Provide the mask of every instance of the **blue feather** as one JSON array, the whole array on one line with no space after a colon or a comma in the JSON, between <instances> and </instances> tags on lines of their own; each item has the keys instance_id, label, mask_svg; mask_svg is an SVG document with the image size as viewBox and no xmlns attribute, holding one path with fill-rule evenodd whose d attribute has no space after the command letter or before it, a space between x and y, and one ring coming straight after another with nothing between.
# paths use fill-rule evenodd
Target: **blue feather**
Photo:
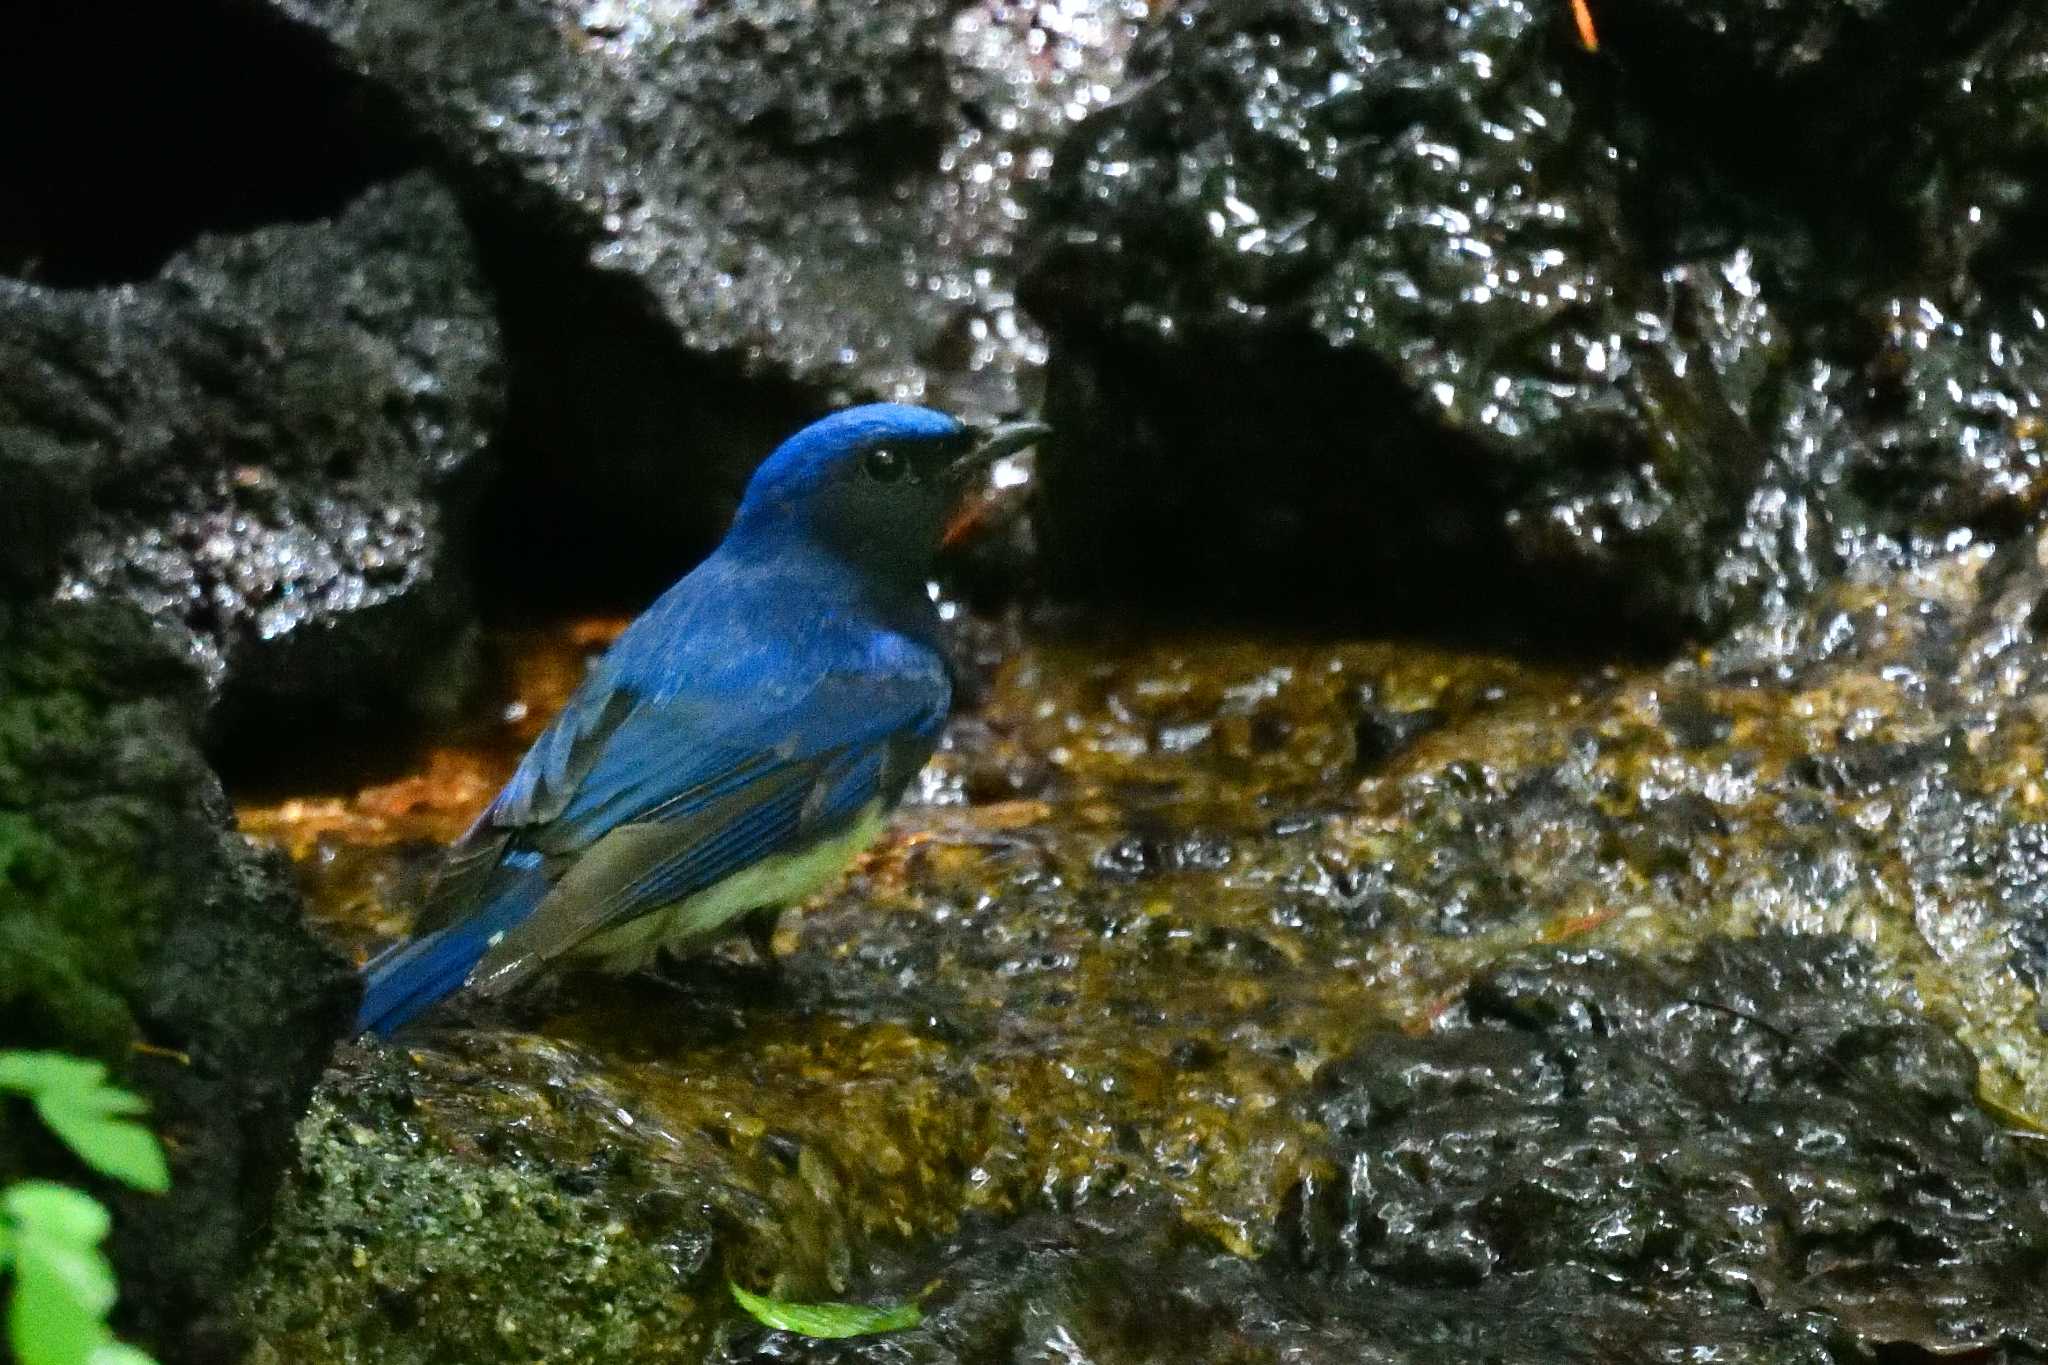
<instances>
[{"instance_id":1,"label":"blue feather","mask_svg":"<svg viewBox=\"0 0 2048 1365\"><path fill-rule=\"evenodd\" d=\"M528 916L550 888L536 856L522 853L514 855L499 867L499 890L478 913L447 928L400 942L365 965L362 972L363 990L354 1032L374 1032L385 1038L460 987L495 937Z\"/></svg>"},{"instance_id":2,"label":"blue feather","mask_svg":"<svg viewBox=\"0 0 2048 1365\"><path fill-rule=\"evenodd\" d=\"M496 994L589 943L636 919L710 890L755 863L841 837L875 803L892 804L934 747L952 698L925 580L949 498L939 472L963 450L964 427L929 409L880 404L836 414L790 438L760 468L720 549L651 605L616 641L451 854L413 936L367 966L359 1027L386 1035L461 988ZM918 477L881 480L866 471L879 450L920 463Z\"/></svg>"}]
</instances>

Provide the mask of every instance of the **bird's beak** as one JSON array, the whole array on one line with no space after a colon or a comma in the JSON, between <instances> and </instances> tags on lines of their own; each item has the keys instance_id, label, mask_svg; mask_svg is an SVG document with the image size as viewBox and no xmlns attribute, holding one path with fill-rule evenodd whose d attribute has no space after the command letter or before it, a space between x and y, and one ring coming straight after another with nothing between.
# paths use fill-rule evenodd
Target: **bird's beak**
<instances>
[{"instance_id":1,"label":"bird's beak","mask_svg":"<svg viewBox=\"0 0 2048 1365\"><path fill-rule=\"evenodd\" d=\"M1035 445L1051 433L1051 427L1036 421L1018 421L975 430L976 439L971 447L951 465L949 471L959 482L964 482L999 459Z\"/></svg>"},{"instance_id":2,"label":"bird's beak","mask_svg":"<svg viewBox=\"0 0 2048 1365\"><path fill-rule=\"evenodd\" d=\"M978 430L972 446L948 467L946 475L955 488L964 490L997 460L1032 446L1050 434L1051 427L1036 421L1019 421ZM957 509L942 535L941 547L949 549L971 536L988 515L992 502L985 496L968 497Z\"/></svg>"}]
</instances>

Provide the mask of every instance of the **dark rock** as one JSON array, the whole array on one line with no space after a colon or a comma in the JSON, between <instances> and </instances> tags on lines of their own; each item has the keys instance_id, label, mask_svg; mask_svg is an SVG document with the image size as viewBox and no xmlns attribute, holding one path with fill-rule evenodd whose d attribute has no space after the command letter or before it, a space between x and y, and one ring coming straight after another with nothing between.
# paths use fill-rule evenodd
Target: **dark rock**
<instances>
[{"instance_id":1,"label":"dark rock","mask_svg":"<svg viewBox=\"0 0 2048 1365\"><path fill-rule=\"evenodd\" d=\"M212 683L233 703L310 710L324 718L408 696L468 620L460 510L496 411L499 384L496 327L452 199L422 175L371 191L331 225L266 228L238 238L205 238L147 284L89 293L0 281L0 481L26 489L45 532L13 576L24 577L63 539L61 596L128 599L181 632Z\"/></svg>"},{"instance_id":2,"label":"dark rock","mask_svg":"<svg viewBox=\"0 0 2048 1365\"><path fill-rule=\"evenodd\" d=\"M67 289L149 280L201 233L237 234L275 223L311 221L333 216L371 185L403 173L418 160L380 116L387 102L341 71L326 46L240 0L190 0L171 8L148 0L109 0L88 9L60 0L16 0L7 7L7 43L0 50L0 143L8 190L0 199L0 273Z\"/></svg>"},{"instance_id":3,"label":"dark rock","mask_svg":"<svg viewBox=\"0 0 2048 1365\"><path fill-rule=\"evenodd\" d=\"M806 1345L755 1330L696 1280L675 1340L632 1342L637 1359L690 1359L701 1328L731 1331L735 1354L935 1360L1033 1357L997 1344L1072 1341L1086 1359L1656 1361L1696 1338L1746 1362L1912 1360L1986 1341L1983 1358L2033 1359L2040 1320L2024 1289L2038 1278L2047 1174L2023 1136L2048 1110L2048 1047L2037 989L2048 976L2048 655L2039 646L2048 534L1857 571L1667 664L1570 669L1413 641L1198 635L1130 640L1126 627L1017 643L886 838L837 889L786 922L780 983L749 987L738 948L693 961L667 985L566 977L510 1006L455 1004L380 1058L421 1087L416 1111L359 1106L360 1070L333 1074L330 1105L363 1120L316 1134L322 1181L299 1189L249 1310L277 1360L470 1358L498 1333L549 1344L620 1331L617 1304L645 1305L647 1242L591 1236L605 1207L625 1227L642 1197L721 1210L715 1232L677 1230L678 1261L724 1267L740 1284L797 1299L923 1300L927 1327L862 1345ZM590 634L569 629L519 645L523 715L388 791L248 812L250 829L295 846L329 932L352 947L387 943L414 904L396 847L456 831L583 667ZM465 1191L519 1185L558 1200L604 1152L632 1154L634 1173L579 1195L567 1245L539 1218L473 1215ZM1427 738L1361 772L1357 722L1368 705L1437 719ZM552 1264L545 1294L509 1307L476 1285ZM401 1334L374 1309L380 1284L402 1294L419 1327ZM1761 1231L1709 1217L1757 1208ZM1780 1179L1824 1182L1807 1206ZM1028 790L974 774L1031 771ZM1384 1199L1344 1177L1358 1158Z\"/></svg>"},{"instance_id":4,"label":"dark rock","mask_svg":"<svg viewBox=\"0 0 2048 1365\"><path fill-rule=\"evenodd\" d=\"M1359 712L1355 735L1356 762L1361 771L1373 771L1384 765L1420 738L1445 723L1443 714L1435 708L1398 709L1380 704L1370 685L1359 688L1357 703Z\"/></svg>"},{"instance_id":5,"label":"dark rock","mask_svg":"<svg viewBox=\"0 0 2048 1365\"><path fill-rule=\"evenodd\" d=\"M2041 1165L2024 1141L1999 1129L1976 1104L1976 1064L1963 1048L1918 1017L1871 1000L1862 951L1838 940L1777 937L1711 944L1684 965L1641 964L1586 951L1498 972L1472 985L1461 1010L1429 1038L1376 1037L1322 1071L1311 1103L1334 1137L1335 1181L1303 1190L1303 1219L1291 1259L1332 1297L1362 1303L1391 1283L1415 1288L1477 1286L1480 1302L1526 1304L1526 1329L1566 1344L1600 1315L1599 1341L1636 1360L1720 1338L1735 1355L1806 1336L1835 1360L1890 1352L2037 1351L2048 1338L2048 1318L2024 1288L2048 1259L2048 1212ZM1622 1283L1653 1286L1638 1316L1596 1306ZM1592 1340L1562 1355L1587 1359Z\"/></svg>"},{"instance_id":6,"label":"dark rock","mask_svg":"<svg viewBox=\"0 0 2048 1365\"><path fill-rule=\"evenodd\" d=\"M1868 433L1869 452L1853 466L1853 492L1888 512L1894 523L1932 539L1961 528L2003 536L2023 526L2048 495L2048 316L2041 305L2048 297L2040 276L2000 282L1988 302L1979 291L1895 297L1870 306L1859 324L1872 340L1847 401L1849 419Z\"/></svg>"},{"instance_id":7,"label":"dark rock","mask_svg":"<svg viewBox=\"0 0 2048 1365\"><path fill-rule=\"evenodd\" d=\"M113 1252L121 1276L123 1321L170 1359L217 1358L229 1332L208 1316L256 1246L293 1144L293 1127L352 1008L353 984L342 962L310 937L280 859L255 851L233 832L225 798L194 744L204 690L189 662L131 606L111 604L0 605L0 1046L54 1048L101 1057L153 1103L150 1120L171 1154L172 1190L162 1197L107 1193L116 1210ZM0 1140L0 1183L29 1173L79 1181L83 1171L24 1124Z\"/></svg>"},{"instance_id":8,"label":"dark rock","mask_svg":"<svg viewBox=\"0 0 2048 1365\"><path fill-rule=\"evenodd\" d=\"M1699 696L1681 693L1659 699L1659 717L1677 745L1684 749L1705 749L1726 741L1733 731L1733 722L1728 716L1710 707Z\"/></svg>"},{"instance_id":9,"label":"dark rock","mask_svg":"<svg viewBox=\"0 0 2048 1365\"><path fill-rule=\"evenodd\" d=\"M1603 45L1630 53L1641 43L1644 61L1656 60L1651 44L1683 47L1704 80L1767 81L1778 87L1810 77L1846 95L1864 90L1873 98L1890 98L1927 75L1927 58L1951 54L2002 15L2004 7L1986 0L1852 0L1848 3L1827 3L1823 0L1783 0L1751 6L1683 4L1681 0L1649 0L1635 5L1591 5Z\"/></svg>"},{"instance_id":10,"label":"dark rock","mask_svg":"<svg viewBox=\"0 0 2048 1365\"><path fill-rule=\"evenodd\" d=\"M2033 412L2044 389L2033 320L2041 262L2030 178L2042 160L2024 70L2041 37L1989 7L1778 5L1728 21L1719 31L1759 80L1791 82L1815 27L1827 30L1815 80L1863 81L1858 54L1881 40L1905 52L1936 29L1938 64L1889 91L1944 132L1885 149L1868 175L1817 176L1770 161L1782 138L1696 139L1701 104L1667 104L1662 71L1682 62L1649 30L1681 6L1630 7L1631 40L1599 60L1580 49L1564 10L1497 0L1301 6L1272 2L1181 6L1133 51L1131 95L1089 118L1059 149L1023 294L1054 337L1047 409L1058 433L1042 462L1047 568L1072 592L1201 586L1248 602L1337 601L1377 618L1428 625L1495 617L1526 636L1591 624L1664 641L1775 594L1804 590L1862 538L1915 533L1943 517L2007 525L2032 496ZM1833 108L1821 134L1871 142L1857 101ZM1896 500L1856 496L1870 478L1904 484ZM1684 24L1724 25L1720 7L1692 5ZM1910 289L1934 302L1882 303Z\"/></svg>"},{"instance_id":11,"label":"dark rock","mask_svg":"<svg viewBox=\"0 0 2048 1365\"><path fill-rule=\"evenodd\" d=\"M1553 25L1526 6L1482 0L1472 5L1195 5L1152 34L1136 59L1142 92L1089 121L1061 150L1028 299L1057 337L1049 409L1060 434L1045 468L1050 559L1129 577L1157 552L1169 521L1205 580L1301 578L1318 591L1400 590L1437 600L1435 577L1475 584L1519 564L1596 581L1607 610L1658 617L1699 580L1769 453L1743 420L1783 342L1744 258L1728 252L1650 260L1633 237L1638 168L1569 84Z\"/></svg>"},{"instance_id":12,"label":"dark rock","mask_svg":"<svg viewBox=\"0 0 2048 1365\"><path fill-rule=\"evenodd\" d=\"M920 1293L926 1320L911 1331L855 1342L813 1342L761 1329L736 1333L721 1360L826 1362L1080 1358L1111 1365L1163 1359L1346 1362L1649 1360L1718 1353L1748 1361L1828 1363L1877 1358L2029 1358L2048 1338L2048 1319L2029 1291L2048 1255L2042 1162L1975 1107L1972 1059L1926 1023L1869 999L1859 953L1841 941L1780 938L1708 945L1691 963L1640 964L1588 952L1504 969L1474 985L1461 1012L1429 1037L1377 1036L1322 1071L1305 1103L1329 1134L1328 1166L1294 1190L1288 1244L1259 1263L1226 1255L1163 1209L1097 1207L1069 1217L1034 1216L998 1229L976 1218L938 1255L862 1285L862 1297L884 1302Z\"/></svg>"},{"instance_id":13,"label":"dark rock","mask_svg":"<svg viewBox=\"0 0 2048 1365\"><path fill-rule=\"evenodd\" d=\"M1132 26L1124 6L1106 1L1044 10L950 0L896 0L880 5L816 6L773 0L680 9L633 0L592 0L566 10L534 0L494 6L455 0L273 0L275 10L328 36L350 65L383 84L492 216L522 220L573 244L599 269L626 277L693 354L722 357L745 374L798 381L814 394L927 395L977 412L1017 407L1043 345L1012 305L1010 260L1018 188L1045 173L1047 142L1073 117L1107 98Z\"/></svg>"}]
</instances>

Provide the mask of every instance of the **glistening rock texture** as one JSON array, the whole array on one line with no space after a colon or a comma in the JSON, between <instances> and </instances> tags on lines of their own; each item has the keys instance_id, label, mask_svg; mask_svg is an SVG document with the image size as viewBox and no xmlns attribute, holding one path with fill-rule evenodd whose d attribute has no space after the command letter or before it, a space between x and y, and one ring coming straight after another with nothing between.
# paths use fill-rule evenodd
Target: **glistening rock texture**
<instances>
[{"instance_id":1,"label":"glistening rock texture","mask_svg":"<svg viewBox=\"0 0 2048 1365\"><path fill-rule=\"evenodd\" d=\"M1772 937L1711 942L1688 963L1630 963L1593 950L1554 952L1483 977L1429 1035L1377 1034L1320 1071L1301 1102L1327 1137L1323 1165L1290 1190L1282 1248L1257 1265L1218 1254L1161 1217L1041 1216L994 1233L984 1225L888 1286L895 1295L921 1294L928 1318L917 1330L885 1341L809 1344L779 1333L740 1336L720 1359L758 1361L1228 1360L1453 1365L1459 1361L1656 1360L1714 1353L1755 1362L1818 1362L1913 1354L2026 1360L2044 1346L2031 1287L2048 1255L2048 1185L2030 1144L2000 1131L1974 1106L1974 1065L1947 1037L1903 1012L1871 1003L1861 954L1840 940Z\"/></svg>"},{"instance_id":2,"label":"glistening rock texture","mask_svg":"<svg viewBox=\"0 0 2048 1365\"><path fill-rule=\"evenodd\" d=\"M430 177L415 174L370 191L332 222L202 239L146 284L76 291L0 280L0 466L13 520L40 533L5 552L17 580L61 570L64 598L130 600L181 634L212 685L233 702L336 716L402 700L469 618L462 541L474 470L500 402L496 324L453 200Z\"/></svg>"},{"instance_id":3,"label":"glistening rock texture","mask_svg":"<svg viewBox=\"0 0 2048 1365\"><path fill-rule=\"evenodd\" d=\"M792 1297L905 1297L938 1280L925 1333L853 1351L979 1361L1003 1342L1071 1342L1104 1362L1160 1359L1170 1342L1241 1343L1248 1360L1640 1359L1689 1339L1745 1359L1834 1363L1916 1351L2026 1360L2048 1340L2048 1313L2022 1292L2042 1264L2047 1173L2025 1131L2048 1111L2048 1035L2042 1031L2048 675L2040 642L2048 537L1958 546L1918 567L1864 567L1665 667L1567 669L1408 644L1080 635L992 643L985 704L960 721L889 842L783 935L783 980L714 956L667 985L566 980L501 1010L450 1006L392 1053L350 1054L307 1138L309 1168L247 1302L278 1360L432 1360L541 1340L571 1356L697 1360L720 1323L734 1354L833 1354L743 1332L719 1296L722 1276ZM291 846L342 942L373 946L404 922L431 840L457 832L580 670L599 630L522 642L517 717L356 795L244 811L249 828ZM487 1288L520 1265L557 1267L531 1317ZM1632 1153L1640 1184L1609 1178L1603 1156Z\"/></svg>"},{"instance_id":4,"label":"glistening rock texture","mask_svg":"<svg viewBox=\"0 0 2048 1365\"><path fill-rule=\"evenodd\" d=\"M123 1322L171 1360L217 1360L230 1352L235 1333L211 1315L267 1227L277 1183L292 1154L292 1130L352 1005L353 986L339 958L313 941L300 916L301 903L274 856L257 852L226 828L228 805L194 744L205 690L188 660L135 609L124 604L0 604L0 1047L54 1048L101 1057L153 1102L150 1120L171 1155L172 1191L160 1197L117 1194L113 1253L121 1273ZM0 1184L29 1174L81 1181L85 1174L18 1103L0 1113Z\"/></svg>"},{"instance_id":5,"label":"glistening rock texture","mask_svg":"<svg viewBox=\"0 0 2048 1365\"><path fill-rule=\"evenodd\" d=\"M1872 543L2012 514L2039 498L2043 390L2039 172L2048 164L2036 70L2044 45L2038 17L2000 6L1787 4L1726 20L1715 6L1618 6L1616 42L1597 56L1580 48L1565 7L1510 0L1194 4L1176 7L1134 51L1129 92L1062 143L1038 222L1023 297L1054 335L1048 410L1060 435L1044 462L1048 563L1075 592L1202 585L1260 605L1276 593L1426 620L1495 610L1528 634L1603 627L1666 640L1805 587ZM1699 46L1749 94L1683 98ZM1793 145L1837 148L1814 165L1778 152ZM1956 504L1933 522L1910 515L1921 498ZM1713 43L1683 41L1692 26L1716 29Z\"/></svg>"},{"instance_id":6,"label":"glistening rock texture","mask_svg":"<svg viewBox=\"0 0 2048 1365\"><path fill-rule=\"evenodd\" d=\"M1142 4L1102 0L1043 5L1000 0L891 0L890 4L818 5L779 0L685 7L648 0L523 0L508 6L468 0L274 0L275 9L329 37L348 64L386 86L458 175L499 214L578 245L593 265L628 278L691 352L727 357L749 372L852 395L934 397L977 412L1015 408L1042 354L1042 342L1013 306L1011 255L1021 189L1045 174L1051 137L1109 96Z\"/></svg>"}]
</instances>

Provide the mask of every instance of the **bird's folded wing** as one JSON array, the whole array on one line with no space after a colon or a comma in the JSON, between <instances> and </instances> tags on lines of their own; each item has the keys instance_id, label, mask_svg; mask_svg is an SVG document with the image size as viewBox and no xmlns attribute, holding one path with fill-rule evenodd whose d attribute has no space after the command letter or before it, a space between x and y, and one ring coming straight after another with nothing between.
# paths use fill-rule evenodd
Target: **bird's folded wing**
<instances>
[{"instance_id":1,"label":"bird's folded wing","mask_svg":"<svg viewBox=\"0 0 2048 1365\"><path fill-rule=\"evenodd\" d=\"M561 799L530 801L526 813L546 816L518 826L496 823L519 813L515 807L491 816L498 854L510 843L571 864L535 912L493 944L469 978L484 993L500 993L599 932L707 889L764 856L801 850L850 823L879 794L893 795L907 764L921 763L946 712L948 693L941 673L888 679L829 675L791 704L766 713L733 706L678 712L676 702L635 707L601 736L593 732L581 744L596 753L585 759L575 744L560 746L561 757L582 770ZM546 798L554 780L543 771L532 783L507 785Z\"/></svg>"},{"instance_id":2,"label":"bird's folded wing","mask_svg":"<svg viewBox=\"0 0 2048 1365\"><path fill-rule=\"evenodd\" d=\"M722 696L651 699L600 674L568 703L528 751L504 788L449 850L412 930L415 935L447 928L485 904L502 879L503 864L514 846L553 860L574 856L618 824L646 818L660 805L682 813L749 778L769 765L781 716L801 717L801 708L757 709ZM826 698L845 688L829 678L819 690Z\"/></svg>"},{"instance_id":3,"label":"bird's folded wing","mask_svg":"<svg viewBox=\"0 0 2048 1365\"><path fill-rule=\"evenodd\" d=\"M448 928L486 902L498 881L513 836L545 825L559 815L619 729L641 706L637 695L623 688L592 689L574 696L527 752L510 780L448 852L411 930L415 936Z\"/></svg>"}]
</instances>

